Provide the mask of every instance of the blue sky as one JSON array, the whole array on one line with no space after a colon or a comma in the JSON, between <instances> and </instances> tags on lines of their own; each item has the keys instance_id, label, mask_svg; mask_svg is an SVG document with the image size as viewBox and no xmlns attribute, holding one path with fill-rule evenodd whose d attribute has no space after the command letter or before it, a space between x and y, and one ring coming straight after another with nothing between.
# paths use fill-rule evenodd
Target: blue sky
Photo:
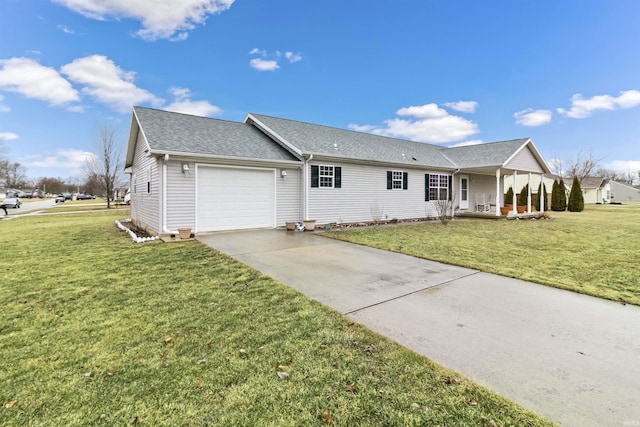
<instances>
[{"instance_id":1,"label":"blue sky","mask_svg":"<svg viewBox=\"0 0 640 427\"><path fill-rule=\"evenodd\" d=\"M419 0L373 1L215 0L1 0L0 9L0 139L5 156L26 166L30 177L80 177L85 156L94 149L102 125L116 126L125 145L134 104L242 122L247 112L251 112L449 146L531 137L547 160L571 160L591 150L604 168L640 170L640 2L633 0L539 0L535 1Z\"/></svg>"}]
</instances>

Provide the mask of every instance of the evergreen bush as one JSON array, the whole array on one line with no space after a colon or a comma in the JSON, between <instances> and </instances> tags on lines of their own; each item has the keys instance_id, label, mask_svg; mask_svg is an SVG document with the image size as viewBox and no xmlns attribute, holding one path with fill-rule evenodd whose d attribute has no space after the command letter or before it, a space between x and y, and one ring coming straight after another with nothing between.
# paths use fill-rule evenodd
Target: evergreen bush
<instances>
[{"instance_id":1,"label":"evergreen bush","mask_svg":"<svg viewBox=\"0 0 640 427\"><path fill-rule=\"evenodd\" d=\"M510 186L505 195L504 203L505 207L507 205L512 205L513 203L513 190Z\"/></svg>"},{"instance_id":2,"label":"evergreen bush","mask_svg":"<svg viewBox=\"0 0 640 427\"><path fill-rule=\"evenodd\" d=\"M521 191L518 196L517 201L517 205L520 206L528 206L528 184L526 184L521 190Z\"/></svg>"},{"instance_id":3,"label":"evergreen bush","mask_svg":"<svg viewBox=\"0 0 640 427\"><path fill-rule=\"evenodd\" d=\"M580 212L584 210L584 200L581 188L580 183L577 177L574 177L569 197L568 206L568 210L571 212Z\"/></svg>"},{"instance_id":4,"label":"evergreen bush","mask_svg":"<svg viewBox=\"0 0 640 427\"><path fill-rule=\"evenodd\" d=\"M559 185L559 198L561 211L565 211L567 208L567 192L566 187L564 183L563 178L560 178Z\"/></svg>"}]
</instances>

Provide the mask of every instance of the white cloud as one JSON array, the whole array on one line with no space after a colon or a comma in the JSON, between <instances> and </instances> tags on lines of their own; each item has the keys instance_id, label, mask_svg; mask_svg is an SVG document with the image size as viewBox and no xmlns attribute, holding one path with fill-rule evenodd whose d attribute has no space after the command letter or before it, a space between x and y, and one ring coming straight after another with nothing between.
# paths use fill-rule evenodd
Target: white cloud
<instances>
[{"instance_id":1,"label":"white cloud","mask_svg":"<svg viewBox=\"0 0 640 427\"><path fill-rule=\"evenodd\" d=\"M249 53L249 54L256 55L254 54L260 55L264 57L268 56L266 50L262 50L257 48L253 48Z\"/></svg>"},{"instance_id":2,"label":"white cloud","mask_svg":"<svg viewBox=\"0 0 640 427\"><path fill-rule=\"evenodd\" d=\"M295 63L302 60L302 56L289 51L283 53L277 49L272 55L266 50L257 48L253 48L249 53L251 55L258 55L263 58L255 58L249 61L251 67L260 71L274 71L280 68L279 62L279 58L285 57L290 63Z\"/></svg>"},{"instance_id":3,"label":"white cloud","mask_svg":"<svg viewBox=\"0 0 640 427\"><path fill-rule=\"evenodd\" d=\"M212 104L207 101L194 101L190 99L191 95L191 91L186 88L181 88L175 87L170 89L170 91L174 97L174 102L165 107L166 110L187 114L190 114L200 116L212 116L219 115L223 112L221 108Z\"/></svg>"},{"instance_id":4,"label":"white cloud","mask_svg":"<svg viewBox=\"0 0 640 427\"><path fill-rule=\"evenodd\" d=\"M302 56L298 54L295 54L291 52L285 52L285 57L291 62L289 63L294 63L299 61L302 60Z\"/></svg>"},{"instance_id":5,"label":"white cloud","mask_svg":"<svg viewBox=\"0 0 640 427\"><path fill-rule=\"evenodd\" d=\"M444 105L456 111L464 112L469 113L474 113L479 103L475 101L459 101L457 102L453 102L445 103Z\"/></svg>"},{"instance_id":6,"label":"white cloud","mask_svg":"<svg viewBox=\"0 0 640 427\"><path fill-rule=\"evenodd\" d=\"M209 15L223 12L230 8L235 0L52 0L57 3L89 18L100 20L128 18L140 21L143 28L136 33L141 38L147 40L167 39L176 40L183 40L188 36L188 32L198 25L203 25Z\"/></svg>"},{"instance_id":7,"label":"white cloud","mask_svg":"<svg viewBox=\"0 0 640 427\"><path fill-rule=\"evenodd\" d=\"M37 62L28 58L15 57L5 60L0 60L1 69L0 70L0 89L18 93L29 98L42 100L47 102L52 105L64 105L73 102L79 101L79 96L77 92L68 81L63 78L55 69L43 66Z\"/></svg>"},{"instance_id":8,"label":"white cloud","mask_svg":"<svg viewBox=\"0 0 640 427\"><path fill-rule=\"evenodd\" d=\"M613 170L626 172L628 171L635 172L636 177L639 170L640 172L640 161L626 160L615 160L607 163L605 168Z\"/></svg>"},{"instance_id":9,"label":"white cloud","mask_svg":"<svg viewBox=\"0 0 640 427\"><path fill-rule=\"evenodd\" d=\"M516 123L525 126L532 126L530 127L540 126L548 123L551 121L553 113L549 110L539 109L541 110L534 110L531 108L514 113L514 116L516 120Z\"/></svg>"},{"instance_id":10,"label":"white cloud","mask_svg":"<svg viewBox=\"0 0 640 427\"><path fill-rule=\"evenodd\" d=\"M276 60L264 60L259 58L255 58L249 61L251 67L260 71L274 71L280 68Z\"/></svg>"},{"instance_id":11,"label":"white cloud","mask_svg":"<svg viewBox=\"0 0 640 427\"><path fill-rule=\"evenodd\" d=\"M53 155L32 155L20 162L29 169L30 173L36 176L39 175L55 176L59 173L66 176L82 175L83 171L88 159L96 155L94 153L75 149L58 149ZM59 169L57 174L51 175L51 169ZM42 173L37 169L43 169Z\"/></svg>"},{"instance_id":12,"label":"white cloud","mask_svg":"<svg viewBox=\"0 0 640 427\"><path fill-rule=\"evenodd\" d=\"M18 139L20 137L16 134L11 132L0 132L0 141L6 141Z\"/></svg>"},{"instance_id":13,"label":"white cloud","mask_svg":"<svg viewBox=\"0 0 640 427\"><path fill-rule=\"evenodd\" d=\"M398 110L396 115L413 117L416 119L408 119L392 118L384 121L385 126L363 125L352 124L348 126L352 129L364 131L379 135L408 139L421 142L440 143L457 141L468 137L478 132L477 124L458 116L451 115L434 103L418 106L405 107Z\"/></svg>"},{"instance_id":14,"label":"white cloud","mask_svg":"<svg viewBox=\"0 0 640 427\"><path fill-rule=\"evenodd\" d=\"M93 55L80 58L62 67L61 71L73 81L84 86L82 92L120 112L127 112L135 105L150 103L155 106L161 105L162 101L146 90L137 87L134 83L135 73L124 71L108 58L101 55Z\"/></svg>"},{"instance_id":15,"label":"white cloud","mask_svg":"<svg viewBox=\"0 0 640 427\"><path fill-rule=\"evenodd\" d=\"M586 99L580 94L574 94L571 99L571 108L568 110L558 107L557 111L564 116L577 119L589 117L594 112L601 110L605 110L626 109L635 107L640 105L640 91L636 90L629 90L621 92L616 98L610 95L599 95Z\"/></svg>"},{"instance_id":16,"label":"white cloud","mask_svg":"<svg viewBox=\"0 0 640 427\"><path fill-rule=\"evenodd\" d=\"M412 116L422 118L439 118L448 116L447 111L439 107L435 103L431 103L420 106L415 106L405 107L397 110L396 114L402 116Z\"/></svg>"},{"instance_id":17,"label":"white cloud","mask_svg":"<svg viewBox=\"0 0 640 427\"><path fill-rule=\"evenodd\" d=\"M57 28L67 34L74 34L75 32L75 31L63 25L58 25Z\"/></svg>"}]
</instances>

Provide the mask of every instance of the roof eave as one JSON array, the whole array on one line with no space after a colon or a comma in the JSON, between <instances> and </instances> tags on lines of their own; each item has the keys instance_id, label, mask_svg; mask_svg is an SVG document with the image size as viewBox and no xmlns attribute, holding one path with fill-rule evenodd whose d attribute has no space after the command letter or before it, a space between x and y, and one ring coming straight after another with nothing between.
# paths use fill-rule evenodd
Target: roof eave
<instances>
[{"instance_id":1,"label":"roof eave","mask_svg":"<svg viewBox=\"0 0 640 427\"><path fill-rule=\"evenodd\" d=\"M216 160L237 161L257 163L276 163L280 164L301 166L303 163L299 160L268 159L262 158L254 158L235 156L230 156L211 154L205 154L189 152L184 152L168 150L151 150L149 155L163 157L168 154L171 159L172 156L179 157L183 159L191 159L195 161L199 159Z\"/></svg>"}]
</instances>

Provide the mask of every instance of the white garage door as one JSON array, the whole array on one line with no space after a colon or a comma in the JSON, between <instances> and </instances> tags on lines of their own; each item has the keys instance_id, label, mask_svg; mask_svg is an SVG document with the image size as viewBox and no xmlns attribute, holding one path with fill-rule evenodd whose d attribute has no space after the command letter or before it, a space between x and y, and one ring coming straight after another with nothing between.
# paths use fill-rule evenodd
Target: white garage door
<instances>
[{"instance_id":1,"label":"white garage door","mask_svg":"<svg viewBox=\"0 0 640 427\"><path fill-rule=\"evenodd\" d=\"M264 228L275 227L275 183L274 170L213 167L198 167L197 201L197 231L216 231L255 228Z\"/></svg>"}]
</instances>

